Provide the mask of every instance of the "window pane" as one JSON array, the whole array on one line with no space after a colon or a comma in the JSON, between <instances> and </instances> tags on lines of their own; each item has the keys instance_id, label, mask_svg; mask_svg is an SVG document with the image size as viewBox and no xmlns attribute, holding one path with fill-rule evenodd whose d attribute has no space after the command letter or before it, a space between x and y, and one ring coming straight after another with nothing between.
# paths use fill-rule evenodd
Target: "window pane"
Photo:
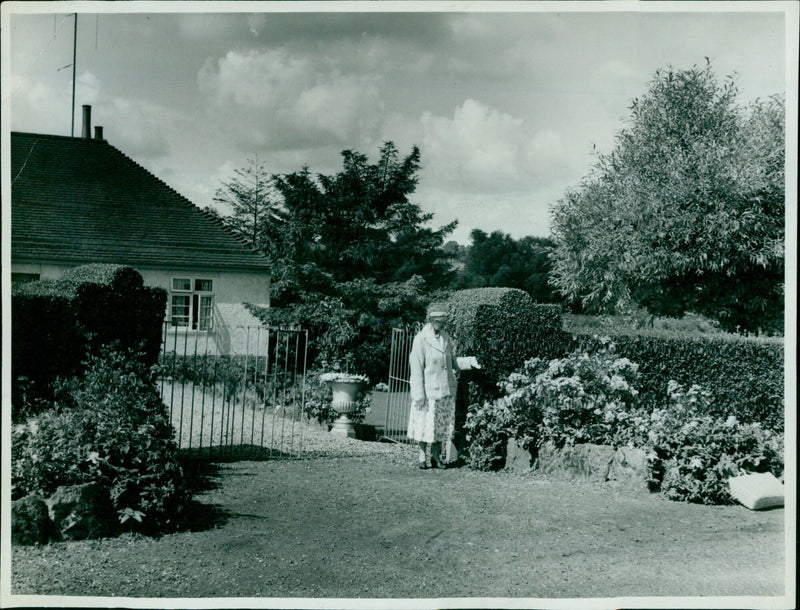
<instances>
[{"instance_id":1,"label":"window pane","mask_svg":"<svg viewBox=\"0 0 800 610\"><path fill-rule=\"evenodd\" d=\"M195 291L201 291L208 292L212 291L212 280L204 279L196 279L195 282Z\"/></svg>"},{"instance_id":2,"label":"window pane","mask_svg":"<svg viewBox=\"0 0 800 610\"><path fill-rule=\"evenodd\" d=\"M171 298L171 320L172 326L188 326L190 317L190 296L174 295Z\"/></svg>"},{"instance_id":3,"label":"window pane","mask_svg":"<svg viewBox=\"0 0 800 610\"><path fill-rule=\"evenodd\" d=\"M174 278L172 281L172 286L173 290L179 290L186 291L191 290L191 280L184 278Z\"/></svg>"},{"instance_id":4,"label":"window pane","mask_svg":"<svg viewBox=\"0 0 800 610\"><path fill-rule=\"evenodd\" d=\"M213 323L213 297L209 296L202 296L200 299L198 328L201 330L211 330Z\"/></svg>"}]
</instances>

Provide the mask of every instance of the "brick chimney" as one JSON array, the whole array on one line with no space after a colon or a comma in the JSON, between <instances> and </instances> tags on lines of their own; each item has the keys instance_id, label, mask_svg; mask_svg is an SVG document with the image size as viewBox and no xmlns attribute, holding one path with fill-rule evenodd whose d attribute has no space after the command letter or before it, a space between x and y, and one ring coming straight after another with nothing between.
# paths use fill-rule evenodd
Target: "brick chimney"
<instances>
[{"instance_id":1,"label":"brick chimney","mask_svg":"<svg viewBox=\"0 0 800 610\"><path fill-rule=\"evenodd\" d=\"M82 134L82 138L87 139L91 139L91 105L82 105L83 113L83 119Z\"/></svg>"},{"instance_id":2,"label":"brick chimney","mask_svg":"<svg viewBox=\"0 0 800 610\"><path fill-rule=\"evenodd\" d=\"M94 128L95 136L94 140L103 140L103 127L101 126L95 126Z\"/></svg>"}]
</instances>

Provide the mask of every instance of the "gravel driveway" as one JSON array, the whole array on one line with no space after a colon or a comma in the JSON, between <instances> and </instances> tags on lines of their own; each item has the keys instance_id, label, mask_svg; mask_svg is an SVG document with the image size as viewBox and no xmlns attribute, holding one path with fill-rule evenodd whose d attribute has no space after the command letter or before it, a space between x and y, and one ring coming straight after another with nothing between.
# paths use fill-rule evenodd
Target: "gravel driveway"
<instances>
[{"instance_id":1,"label":"gravel driveway","mask_svg":"<svg viewBox=\"0 0 800 610\"><path fill-rule=\"evenodd\" d=\"M313 598L375 599L371 606L392 607L390 599L439 599L432 606L501 605L495 598L510 598L516 605L530 599L604 598L600 606L622 607L625 601L615 598L656 597L670 606L669 597L702 596L693 607L708 607L710 596L784 596L784 509L753 513L740 506L707 506L678 503L615 483L555 480L536 475L475 472L462 467L443 471L418 471L413 450L403 446L335 438L320 431L315 459L242 461L203 465L199 473L202 484L186 530L155 539L132 535L95 541L57 543L39 548L13 548L12 585L13 594L191 598L245 597L280 606L274 598L306 598L305 606L314 606Z\"/></svg>"}]
</instances>

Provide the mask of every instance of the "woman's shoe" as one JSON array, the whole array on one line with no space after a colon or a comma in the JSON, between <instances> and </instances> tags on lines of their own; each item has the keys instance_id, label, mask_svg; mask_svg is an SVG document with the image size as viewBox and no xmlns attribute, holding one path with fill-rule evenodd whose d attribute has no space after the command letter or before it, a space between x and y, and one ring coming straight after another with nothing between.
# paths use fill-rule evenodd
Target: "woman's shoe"
<instances>
[{"instance_id":1,"label":"woman's shoe","mask_svg":"<svg viewBox=\"0 0 800 610\"><path fill-rule=\"evenodd\" d=\"M418 463L418 467L420 470L424 470L429 468L429 467L426 462L422 461L421 461L419 462Z\"/></svg>"},{"instance_id":2,"label":"woman's shoe","mask_svg":"<svg viewBox=\"0 0 800 610\"><path fill-rule=\"evenodd\" d=\"M447 464L444 462L437 462L433 467L439 469L447 469Z\"/></svg>"}]
</instances>

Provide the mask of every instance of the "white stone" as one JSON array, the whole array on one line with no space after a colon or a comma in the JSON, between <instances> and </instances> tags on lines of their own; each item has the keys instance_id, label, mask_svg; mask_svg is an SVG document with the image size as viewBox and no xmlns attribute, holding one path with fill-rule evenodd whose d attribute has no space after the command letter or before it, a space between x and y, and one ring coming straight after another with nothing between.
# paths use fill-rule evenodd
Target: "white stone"
<instances>
[{"instance_id":1,"label":"white stone","mask_svg":"<svg viewBox=\"0 0 800 610\"><path fill-rule=\"evenodd\" d=\"M784 506L784 489L780 481L770 473L755 473L729 478L730 493L732 497L750 510L756 510Z\"/></svg>"}]
</instances>

